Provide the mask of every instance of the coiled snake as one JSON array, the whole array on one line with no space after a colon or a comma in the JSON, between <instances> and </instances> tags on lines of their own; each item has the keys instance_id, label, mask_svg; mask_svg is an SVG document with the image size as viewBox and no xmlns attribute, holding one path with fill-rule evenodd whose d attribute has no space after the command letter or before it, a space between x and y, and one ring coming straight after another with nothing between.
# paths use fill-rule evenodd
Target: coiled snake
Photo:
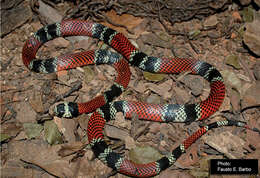
<instances>
[{"instance_id":1,"label":"coiled snake","mask_svg":"<svg viewBox=\"0 0 260 178\"><path fill-rule=\"evenodd\" d=\"M88 139L95 156L105 164L121 173L132 176L141 177L147 177L156 175L173 164L185 151L189 146L210 129L222 126L233 125L248 128L245 124L241 122L228 120L213 123L201 128L188 138L168 155L154 162L146 164L137 164L112 151L108 146L104 140L103 129L106 122L115 118L116 112L122 112L126 118L131 118L134 112L140 119L152 121L165 122L191 122L201 120L207 118L217 111L224 100L225 94L225 88L222 77L219 71L211 65L205 62L193 59L171 58L160 58L149 56L135 48L123 34L100 24L81 20L64 20L64 21L46 26L37 31L32 37L27 40L23 48L22 57L25 66L31 70L36 72L49 73L90 64L100 64L105 63L113 65L118 73L115 83L111 88L103 94L86 103L63 103L56 106L53 112L60 117L74 117L80 114L85 113L94 112L91 116L88 125ZM200 75L210 83L210 93L207 99L199 103L182 105L178 104L149 104L133 101L121 101L111 102L114 98L122 93L129 83L131 73L129 69L128 63L145 71L157 73L177 73L185 71L191 71L191 73ZM100 39L115 49L119 54L104 50L91 51L62 56L43 60L35 60L36 53L42 44L57 37L76 36L76 35L89 36ZM127 61L122 59L121 54Z\"/></svg>"}]
</instances>

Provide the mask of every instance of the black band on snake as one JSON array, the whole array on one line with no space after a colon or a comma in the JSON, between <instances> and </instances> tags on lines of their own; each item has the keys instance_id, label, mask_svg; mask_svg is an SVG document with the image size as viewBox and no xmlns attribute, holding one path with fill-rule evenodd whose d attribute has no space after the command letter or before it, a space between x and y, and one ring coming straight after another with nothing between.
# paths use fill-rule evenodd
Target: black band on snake
<instances>
[{"instance_id":1,"label":"black band on snake","mask_svg":"<svg viewBox=\"0 0 260 178\"><path fill-rule=\"evenodd\" d=\"M81 20L64 20L64 21L46 26L36 32L25 44L22 55L25 66L36 72L48 73L90 64L97 64L104 63L113 64L116 69L119 73L114 85L107 92L91 101L86 103L64 103L55 107L55 114L61 117L74 117L83 113L87 113L95 111L91 116L88 125L88 140L96 156L105 164L121 173L132 176L141 177L148 177L156 175L173 164L185 151L189 146L210 129L222 126L235 126L249 128L243 122L229 120L213 123L203 127L185 140L181 145L176 148L167 156L154 162L146 164L137 164L120 156L119 154L113 152L107 145L104 140L103 129L106 122L115 118L116 112L122 112L126 118L131 118L134 112L140 119L162 122L191 122L206 119L218 110L224 99L225 95L225 88L222 76L218 70L211 65L205 62L193 59L173 58L160 58L149 56L135 48L123 34L100 24ZM89 36L94 38L98 38L115 49L119 53L132 65L146 71L157 73L166 73L171 74L186 71L191 71L191 73L200 75L210 83L210 93L207 99L199 103L191 104L150 104L133 101L122 101L110 102L117 96L122 93L129 83L130 77L130 72L126 61L122 59L118 54L102 50L92 51L62 56L45 60L35 60L35 55L42 44L57 37L76 36Z\"/></svg>"}]
</instances>

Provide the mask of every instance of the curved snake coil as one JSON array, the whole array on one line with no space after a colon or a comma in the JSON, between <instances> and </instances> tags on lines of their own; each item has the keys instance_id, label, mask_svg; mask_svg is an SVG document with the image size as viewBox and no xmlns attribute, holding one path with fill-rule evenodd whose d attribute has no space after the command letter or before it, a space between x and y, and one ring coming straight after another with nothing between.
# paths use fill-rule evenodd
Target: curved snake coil
<instances>
[{"instance_id":1,"label":"curved snake coil","mask_svg":"<svg viewBox=\"0 0 260 178\"><path fill-rule=\"evenodd\" d=\"M218 110L224 99L225 93L225 88L222 77L218 70L208 63L201 61L192 59L170 58L160 58L149 56L135 48L123 34L100 24L87 21L77 20L65 20L60 23L48 25L37 31L25 44L22 55L25 66L34 71L47 73L82 65L97 63L112 63L122 61L117 54L101 50L81 53L43 60L34 60L37 51L42 44L57 37L75 36L78 35L89 36L100 39L112 47L123 56L131 65L136 66L145 71L157 73L177 73L185 71L190 71L194 74L200 75L210 83L210 93L207 99L199 103L182 105L178 104L149 104L132 101L122 101L110 102L114 97L114 95L120 94L126 87L129 81L130 75L129 69L120 62L120 66L124 66L125 71L119 72L117 83L111 87L111 89L102 96L102 99L98 98L94 101L87 104L75 103L65 103L58 105L55 109L56 116L65 117L74 117L81 113L90 112L98 108L91 116L88 125L88 139L95 155L105 164L121 173L132 176L141 177L149 177L158 174L163 170L172 165L185 151L189 146L210 129L222 126L231 125L246 127L245 123L234 121L225 121L213 123L200 129L187 139L167 156L149 164L137 164L120 156L119 154L113 152L104 141L103 129L106 122L115 118L116 112L122 112L126 118L131 118L134 112L140 119L162 122L191 122L201 120L207 118Z\"/></svg>"}]
</instances>

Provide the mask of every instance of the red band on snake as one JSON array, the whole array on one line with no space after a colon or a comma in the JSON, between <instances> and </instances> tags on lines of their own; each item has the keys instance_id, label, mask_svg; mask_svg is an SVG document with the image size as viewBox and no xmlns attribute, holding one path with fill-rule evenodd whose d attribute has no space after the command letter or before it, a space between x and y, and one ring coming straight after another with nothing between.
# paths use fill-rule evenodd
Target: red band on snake
<instances>
[{"instance_id":1,"label":"red band on snake","mask_svg":"<svg viewBox=\"0 0 260 178\"><path fill-rule=\"evenodd\" d=\"M23 62L28 68L37 72L42 72L47 73L88 64L113 63L118 71L119 75L116 81L116 85L113 85L110 92L105 93L105 96L98 97L95 101L83 106L80 104L70 103L56 107L56 115L64 117L73 117L86 112L91 112L98 108L91 116L88 125L88 139L95 154L98 158L110 167L119 172L127 175L139 177L147 177L156 175L174 163L185 151L188 147L211 128L228 125L233 125L245 127L244 123L232 121L225 121L213 123L207 126L203 127L187 139L182 144L172 151L168 156L154 162L142 165L134 163L113 152L107 145L104 140L103 129L106 122L115 118L116 112L122 112L126 118L131 118L134 112L140 119L162 122L189 122L201 120L207 118L217 111L224 100L225 94L225 88L222 77L219 71L211 65L205 62L193 59L173 58L160 58L149 56L135 48L123 34L100 24L87 21L77 20L66 20L59 23L57 23L46 26L36 32L26 43L23 49ZM104 51L93 51L54 58L43 61L34 60L38 48L44 43L57 37L76 36L74 35L89 36L100 39L112 47L126 59L131 64L145 71L157 73L177 73L190 70L192 74L197 74L201 76L209 82L211 90L207 99L199 103L182 105L178 104L148 104L140 102L122 101L110 102L114 97L115 92L120 94L128 84L130 77L130 71L115 53Z\"/></svg>"},{"instance_id":2,"label":"red band on snake","mask_svg":"<svg viewBox=\"0 0 260 178\"><path fill-rule=\"evenodd\" d=\"M98 108L111 101L116 97L120 95L125 89L129 83L131 74L128 62L127 63L120 54L105 50L94 50L78 53L60 56L43 60L41 59L35 59L36 54L38 50L42 44L59 36L58 34L59 24L53 24L48 26L41 29L36 33L28 40L24 46L22 54L23 61L26 67L35 72L44 73L50 73L73 68L86 65L97 64L112 64L118 74L114 83L109 90L105 91L104 94L96 97L90 101L83 103L78 103L66 102L59 104L54 107L54 114L60 117L75 117L80 114L85 113L89 113L94 111Z\"/></svg>"}]
</instances>

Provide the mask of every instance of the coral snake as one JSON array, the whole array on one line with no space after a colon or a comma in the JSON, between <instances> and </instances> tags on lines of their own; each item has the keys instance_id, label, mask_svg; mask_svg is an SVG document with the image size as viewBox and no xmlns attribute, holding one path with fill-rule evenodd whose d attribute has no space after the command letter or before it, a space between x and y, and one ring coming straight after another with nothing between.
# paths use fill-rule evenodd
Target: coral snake
<instances>
[{"instance_id":1,"label":"coral snake","mask_svg":"<svg viewBox=\"0 0 260 178\"><path fill-rule=\"evenodd\" d=\"M205 62L193 59L173 58L160 58L149 56L135 48L128 39L123 34L116 31L101 24L82 20L64 20L61 22L48 25L40 29L32 36L27 40L23 48L22 55L23 62L26 67L35 72L48 73L90 64L102 64L104 63L113 65L118 73L115 83L103 94L86 103L79 103L65 102L57 105L54 110L55 114L60 117L75 117L80 114L93 112L88 123L88 139L95 156L111 168L123 174L138 177L148 177L156 175L170 166L184 153L187 148L210 129L222 126L236 126L246 128L250 128L243 122L230 120L218 121L202 127L190 136L181 144L166 156L156 161L145 164L137 164L114 152L108 146L104 140L103 130L106 122L115 118L116 112L122 112L126 118L131 118L134 112L140 119L152 121L165 122L191 122L201 120L207 118L217 111L224 100L225 94L225 87L222 76L218 70L211 65ZM128 63L145 71L157 73L179 73L185 71L191 71L191 73L200 75L210 83L210 93L207 99L199 103L193 104L150 104L133 101L119 101L111 102L114 98L122 93L129 83L131 73L130 72ZM101 40L105 43L114 48L118 53L114 53L106 50L95 50L46 59L36 59L36 54L41 45L48 41L58 37L65 37L68 36L89 36Z\"/></svg>"}]
</instances>

